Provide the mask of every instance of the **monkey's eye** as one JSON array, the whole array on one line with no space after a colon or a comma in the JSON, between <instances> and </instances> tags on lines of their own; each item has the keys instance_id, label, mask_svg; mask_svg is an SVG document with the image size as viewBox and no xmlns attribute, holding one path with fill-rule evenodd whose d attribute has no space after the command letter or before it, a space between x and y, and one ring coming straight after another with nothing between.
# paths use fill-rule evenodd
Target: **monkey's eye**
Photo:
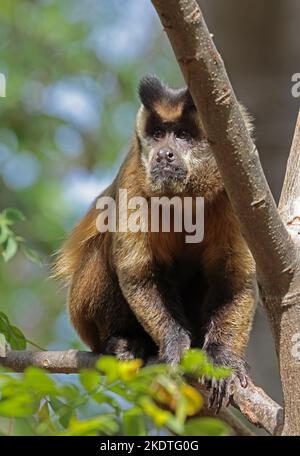
<instances>
[{"instance_id":1,"label":"monkey's eye","mask_svg":"<svg viewBox=\"0 0 300 456\"><path fill-rule=\"evenodd\" d=\"M180 130L176 132L176 137L183 140L189 141L191 138L192 137L190 132L186 130Z\"/></svg>"},{"instance_id":2,"label":"monkey's eye","mask_svg":"<svg viewBox=\"0 0 300 456\"><path fill-rule=\"evenodd\" d=\"M154 131L152 135L155 140L157 140L162 139L165 135L165 131L161 129L158 129Z\"/></svg>"}]
</instances>

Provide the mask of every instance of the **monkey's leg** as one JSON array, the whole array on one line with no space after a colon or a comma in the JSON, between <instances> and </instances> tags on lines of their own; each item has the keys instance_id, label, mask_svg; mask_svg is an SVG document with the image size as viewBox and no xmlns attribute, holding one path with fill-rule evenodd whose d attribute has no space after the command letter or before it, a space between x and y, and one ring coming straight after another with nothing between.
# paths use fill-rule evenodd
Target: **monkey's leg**
<instances>
[{"instance_id":1,"label":"monkey's leg","mask_svg":"<svg viewBox=\"0 0 300 456\"><path fill-rule=\"evenodd\" d=\"M81 339L95 352L99 352L103 351L105 339L108 337L108 328L106 328L104 314L103 317L103 324L100 332L96 322L101 312L101 305L106 298L107 288L109 281L108 275L100 256L96 249L91 249L86 252L79 269L74 274L71 283L69 293L68 303L70 318Z\"/></svg>"},{"instance_id":2,"label":"monkey's leg","mask_svg":"<svg viewBox=\"0 0 300 456\"><path fill-rule=\"evenodd\" d=\"M138 240L134 238L135 243L134 247L128 242L116 256L117 262L117 271L120 285L123 293L130 307L145 330L151 337L159 348L159 357L161 361L172 364L175 364L179 362L184 352L190 347L191 341L190 333L188 327L176 290L171 288L161 286L165 277L158 277L154 272L154 267L144 245L137 245ZM139 256L132 256L137 252ZM126 261L122 262L125 257Z\"/></svg>"},{"instance_id":3,"label":"monkey's leg","mask_svg":"<svg viewBox=\"0 0 300 456\"><path fill-rule=\"evenodd\" d=\"M69 310L72 323L83 341L94 351L108 353L116 356L121 359L145 358L153 353L153 343L138 322L129 307L123 296L118 284L117 278L109 269L106 263L106 257L100 246L94 246L85 252L85 256L80 267L73 277L69 294Z\"/></svg>"},{"instance_id":4,"label":"monkey's leg","mask_svg":"<svg viewBox=\"0 0 300 456\"><path fill-rule=\"evenodd\" d=\"M232 385L236 380L240 382L243 387L247 386L247 366L244 357L245 351L249 336L257 298L256 291L256 283L255 276L251 274L243 279L244 283L239 280L235 281L234 272L232 277L228 277L226 282L217 275L213 278L207 296L204 310L206 313L206 329L203 347L213 363L217 365L232 368L233 372L230 377L217 381L213 378L209 383L211 387L210 406L216 406L218 410L221 406L224 398L227 405L230 401Z\"/></svg>"}]
</instances>

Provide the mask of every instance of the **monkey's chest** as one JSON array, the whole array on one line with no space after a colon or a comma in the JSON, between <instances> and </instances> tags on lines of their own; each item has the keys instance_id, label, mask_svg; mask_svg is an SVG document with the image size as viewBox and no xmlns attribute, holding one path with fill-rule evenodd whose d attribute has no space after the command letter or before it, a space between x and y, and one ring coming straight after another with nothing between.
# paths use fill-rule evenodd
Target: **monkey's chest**
<instances>
[{"instance_id":1,"label":"monkey's chest","mask_svg":"<svg viewBox=\"0 0 300 456\"><path fill-rule=\"evenodd\" d=\"M186 265L199 264L201 263L202 248L200 244L190 244L186 242L186 233L182 232L155 232L150 234L150 242L152 253L157 262L171 267L172 265L176 264L184 274Z\"/></svg>"}]
</instances>

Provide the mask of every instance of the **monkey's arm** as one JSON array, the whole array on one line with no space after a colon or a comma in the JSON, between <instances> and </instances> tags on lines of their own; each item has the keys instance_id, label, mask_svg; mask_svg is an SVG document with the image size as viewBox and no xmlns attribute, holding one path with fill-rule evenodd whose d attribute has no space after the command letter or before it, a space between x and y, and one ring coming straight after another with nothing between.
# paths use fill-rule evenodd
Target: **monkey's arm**
<instances>
[{"instance_id":1,"label":"monkey's arm","mask_svg":"<svg viewBox=\"0 0 300 456\"><path fill-rule=\"evenodd\" d=\"M234 281L229 281L224 289L224 284L216 275L208 293L205 305L205 309L207 313L207 323L205 337L204 347L210 356L218 363L232 367L239 367L232 364L238 363L238 359L243 360L246 347L251 329L256 300L256 286L255 277L245 277L245 283L236 287Z\"/></svg>"},{"instance_id":2,"label":"monkey's arm","mask_svg":"<svg viewBox=\"0 0 300 456\"><path fill-rule=\"evenodd\" d=\"M222 380L218 383L214 382L210 403L220 407L225 396L229 402L231 380L237 377L243 386L247 386L247 371L244 356L250 332L257 299L257 287L254 261L244 241L240 238L230 252L224 252L220 266L220 259L211 265L209 290L206 299L204 309L206 316L206 327L203 347L213 362L216 364L234 369L232 376L227 380Z\"/></svg>"},{"instance_id":3,"label":"monkey's arm","mask_svg":"<svg viewBox=\"0 0 300 456\"><path fill-rule=\"evenodd\" d=\"M172 364L178 363L183 353L190 347L191 339L187 324L175 288L168 285L163 286L164 278L160 277L157 281L157 275L144 238L142 236L139 238L135 237L131 240L127 237L126 242L119 241L117 248L118 252L115 256L116 260L116 268L120 285L123 293L130 307L138 320L157 345L159 348L159 358L163 361Z\"/></svg>"}]
</instances>

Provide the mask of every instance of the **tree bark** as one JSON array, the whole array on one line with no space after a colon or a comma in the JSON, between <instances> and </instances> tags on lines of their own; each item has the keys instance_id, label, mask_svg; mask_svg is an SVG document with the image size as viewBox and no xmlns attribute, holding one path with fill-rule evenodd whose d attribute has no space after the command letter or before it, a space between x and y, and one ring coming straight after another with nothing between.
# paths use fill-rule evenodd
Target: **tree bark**
<instances>
[{"instance_id":1,"label":"tree bark","mask_svg":"<svg viewBox=\"0 0 300 456\"><path fill-rule=\"evenodd\" d=\"M294 333L300 330L300 311L299 253L296 240L291 238L277 209L261 166L257 150L246 127L242 114L229 80L222 60L214 44L199 6L195 0L152 0L171 44L202 121L209 140L229 197L240 222L242 231L256 262L259 282L265 307L270 321L278 358L285 406L283 435L300 435L300 364L296 362L292 355Z\"/></svg>"}]
</instances>

